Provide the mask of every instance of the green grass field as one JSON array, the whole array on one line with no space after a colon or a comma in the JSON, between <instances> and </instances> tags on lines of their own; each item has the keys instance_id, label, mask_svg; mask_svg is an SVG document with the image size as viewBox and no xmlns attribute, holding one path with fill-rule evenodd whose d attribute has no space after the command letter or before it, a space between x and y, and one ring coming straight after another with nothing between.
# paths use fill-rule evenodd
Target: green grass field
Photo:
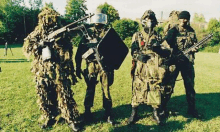
<instances>
[{"instance_id":1,"label":"green grass field","mask_svg":"<svg viewBox=\"0 0 220 132\"><path fill-rule=\"evenodd\" d=\"M195 63L195 74L196 72L195 84L197 107L198 111L204 116L202 120L194 119L190 119L186 113L187 109L187 103L185 97L185 90L182 81L178 81L174 90L174 93L168 105L168 109L179 113L175 116L171 115L167 120L166 125L162 126L158 126L153 122L151 120L151 106L141 105L139 111L140 120L136 124L129 126L126 125L126 121L130 115L131 111L131 80L130 76L131 60L130 53L127 57L119 70L115 71L114 85L111 88L111 94L113 101L113 111L115 120L121 123L115 127L114 127L104 122L102 118L104 111L102 107L102 94L100 84L96 87L94 106L91 111L94 113L94 123L84 125L84 131L104 131L102 132L111 131L121 132L134 131L132 132L141 131L159 131L163 132L170 131L183 131L187 132L192 131L202 132L201 131L209 132L207 131L215 132L220 131L220 54L214 53L197 53ZM23 56L21 47L17 46L13 46L12 49L14 56L12 56L10 50L8 50L8 56L4 56L4 50L2 45L0 48L0 64L2 71L0 74L0 131L4 131L8 132L15 131L26 131L30 132L37 131L50 131L57 132L70 131L70 130L67 124L62 122L56 124L51 128L44 130L40 129L38 122L38 118L40 117L40 111L36 102L37 96L35 87L34 76L30 71L31 63ZM84 113L84 108L83 103L86 89L86 85L83 80L80 80L72 89L74 93L74 98L77 102L80 113ZM75 47L74 52L77 51Z\"/></svg>"}]
</instances>

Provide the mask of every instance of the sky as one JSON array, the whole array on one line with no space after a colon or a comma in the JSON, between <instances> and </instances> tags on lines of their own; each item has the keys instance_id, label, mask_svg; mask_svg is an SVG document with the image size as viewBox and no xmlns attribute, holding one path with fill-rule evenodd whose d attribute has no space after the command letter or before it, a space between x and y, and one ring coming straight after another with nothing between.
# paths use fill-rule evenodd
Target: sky
<instances>
[{"instance_id":1,"label":"sky","mask_svg":"<svg viewBox=\"0 0 220 132\"><path fill-rule=\"evenodd\" d=\"M98 5L103 4L106 2L111 5L117 10L118 10L120 18L129 18L134 20L141 17L145 11L150 9L154 11L156 15L157 19L161 19L162 16L164 20L165 19L168 19L169 13L173 10L177 10L181 11L185 10L189 11L191 15L191 20L193 17L194 13L203 14L207 22L212 18L217 18L219 21L220 17L220 0L87 0L86 4L88 9L88 13L93 13L97 7ZM65 12L66 1L56 0L43 0L43 3L48 2L53 2L54 7L60 14L64 14Z\"/></svg>"}]
</instances>

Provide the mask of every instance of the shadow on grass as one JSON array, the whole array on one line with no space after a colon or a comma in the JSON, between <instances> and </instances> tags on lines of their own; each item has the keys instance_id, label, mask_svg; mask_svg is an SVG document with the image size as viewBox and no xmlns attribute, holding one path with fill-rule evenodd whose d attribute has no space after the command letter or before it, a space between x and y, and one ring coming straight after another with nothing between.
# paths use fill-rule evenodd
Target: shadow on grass
<instances>
[{"instance_id":1,"label":"shadow on grass","mask_svg":"<svg viewBox=\"0 0 220 132\"><path fill-rule=\"evenodd\" d=\"M145 125L136 123L136 124L126 126L116 127L112 130L110 131L113 132L126 132L124 131L129 132L145 132L149 131L162 132L175 131L183 129L183 128L185 124L185 122L171 121L169 122L167 122L166 125L162 126L154 125Z\"/></svg>"},{"instance_id":2,"label":"shadow on grass","mask_svg":"<svg viewBox=\"0 0 220 132\"><path fill-rule=\"evenodd\" d=\"M0 63L14 63L27 62L31 62L26 59L0 59Z\"/></svg>"},{"instance_id":3,"label":"shadow on grass","mask_svg":"<svg viewBox=\"0 0 220 132\"><path fill-rule=\"evenodd\" d=\"M219 116L220 116L220 93L205 93L203 94L196 94L196 107L198 111L198 113L202 115L202 116L201 120L205 121L210 120ZM175 111L179 113L179 115L183 115L185 117L189 117L187 114L188 104L186 100L186 96L184 95L180 95L182 96L176 96L172 98L171 99L168 104L168 110L170 110Z\"/></svg>"},{"instance_id":4,"label":"shadow on grass","mask_svg":"<svg viewBox=\"0 0 220 132\"><path fill-rule=\"evenodd\" d=\"M183 130L185 125L191 122L192 120L187 114L188 103L187 103L185 94L180 96L176 96L172 98L171 99L167 106L168 110L174 111L178 113L178 115L181 115L189 119L186 120L188 121L167 121L165 125L161 126L155 125L146 125L135 123L137 124L131 125L125 125L127 124L122 122L124 122L128 119L131 113L131 105L129 104L118 106L113 108L113 113L115 122L116 121L120 121L118 126L114 127L111 131L117 132L124 131L172 131ZM201 121L207 121L217 117L220 116L220 93L205 93L203 94L196 94L196 103L198 112L202 115L202 117ZM143 118L149 118L152 114L152 110L151 106L144 105L140 105L138 109L139 121ZM104 110L102 109L93 113L94 121L91 123L87 123L83 124L86 126L89 125L93 125L97 123L104 122L103 118L104 114ZM171 117L175 115L170 115Z\"/></svg>"}]
</instances>

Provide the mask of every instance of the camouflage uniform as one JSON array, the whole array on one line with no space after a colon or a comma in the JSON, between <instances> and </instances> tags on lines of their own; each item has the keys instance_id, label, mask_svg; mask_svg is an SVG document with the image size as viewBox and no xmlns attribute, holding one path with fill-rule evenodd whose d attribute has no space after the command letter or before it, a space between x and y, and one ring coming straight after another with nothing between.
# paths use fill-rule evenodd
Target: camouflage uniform
<instances>
[{"instance_id":1,"label":"camouflage uniform","mask_svg":"<svg viewBox=\"0 0 220 132\"><path fill-rule=\"evenodd\" d=\"M196 114L193 112L196 112L195 103L195 98L194 81L195 75L194 66L194 61L195 57L194 52L191 52L188 56L184 56L179 59L174 59L174 63L176 67L175 73L174 74L174 78L178 78L177 77L180 71L184 81L184 85L186 90L186 96L188 104L188 112L193 115ZM163 39L169 44L172 49L173 47L173 55L176 56L180 53L179 52L184 50L189 47L193 45L197 42L197 40L195 32L192 28L192 27L187 24L183 27L179 25L176 26L169 30L167 36ZM173 88L175 84L175 82L173 82Z\"/></svg>"},{"instance_id":2,"label":"camouflage uniform","mask_svg":"<svg viewBox=\"0 0 220 132\"><path fill-rule=\"evenodd\" d=\"M38 102L40 109L43 113L43 117L46 121L45 125L47 126L48 122L52 120L59 114L70 124L75 123L77 118L78 118L79 114L76 103L72 96L73 96L73 92L71 89L71 84L75 84L76 80L74 73L74 70L72 58L72 45L68 36L64 33L59 35L54 38L55 40L51 42L43 42L48 43L48 47L51 52L51 59L43 60L43 54L45 47L40 44L42 40L47 35L52 32L61 27L62 26L58 23L50 27L46 26L44 22L52 19L53 24L54 22L55 24L58 18L58 13L53 10L49 8L44 8L40 14L38 15L39 19L39 23L35 30L28 35L25 39L23 48L26 55L34 54L34 59L32 63L32 71L35 75L35 79L36 83L37 93L39 97Z\"/></svg>"},{"instance_id":3,"label":"camouflage uniform","mask_svg":"<svg viewBox=\"0 0 220 132\"><path fill-rule=\"evenodd\" d=\"M169 15L169 20L167 24L164 28L164 35L166 35L169 30L178 24L178 16L180 12L178 11L173 10Z\"/></svg>"},{"instance_id":4,"label":"camouflage uniform","mask_svg":"<svg viewBox=\"0 0 220 132\"><path fill-rule=\"evenodd\" d=\"M172 92L172 87L168 86L170 71L169 72L169 67L164 63L167 58L170 54L169 46L161 44L160 36L153 30L149 33L145 31L138 32L133 35L131 52L133 59L133 65L131 73L133 78L132 83L132 104L131 102L132 108L132 114L133 114L129 119L129 123L130 123L134 122L132 118L135 118L133 112L136 113L137 106L141 103L145 103L152 106L154 110L154 117L156 121L160 124L159 113L163 112L164 111L160 109L160 106L166 94L171 94Z\"/></svg>"},{"instance_id":5,"label":"camouflage uniform","mask_svg":"<svg viewBox=\"0 0 220 132\"><path fill-rule=\"evenodd\" d=\"M112 104L112 100L110 94L109 87L113 84L114 76L114 70L112 69L108 69L108 67L105 67L103 71L95 58L94 54L92 55L90 55L86 60L86 68L83 72L84 77L87 84L87 88L86 93L84 104L85 108L85 116L90 116L91 114L90 108L93 106L95 90L95 87L97 83L97 76L99 75L102 88L103 96L103 106L105 110L106 114L106 116L110 116L111 112ZM81 68L82 56L88 49L92 47L96 47L98 43L104 36L106 32L106 29L104 28L100 30L98 30L94 27L93 27L88 30L88 31L90 35L93 38L90 40L86 39L85 36L82 39L79 45L75 58L77 69L78 72ZM92 117L88 117L86 118L90 118Z\"/></svg>"}]
</instances>

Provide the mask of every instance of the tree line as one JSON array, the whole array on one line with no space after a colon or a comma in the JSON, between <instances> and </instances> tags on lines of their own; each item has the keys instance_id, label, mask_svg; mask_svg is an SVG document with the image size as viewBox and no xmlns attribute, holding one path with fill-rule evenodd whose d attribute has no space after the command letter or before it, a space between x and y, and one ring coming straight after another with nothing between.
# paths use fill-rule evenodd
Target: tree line
<instances>
[{"instance_id":1,"label":"tree line","mask_svg":"<svg viewBox=\"0 0 220 132\"><path fill-rule=\"evenodd\" d=\"M35 27L38 23L38 15L43 7L43 2L43 0L29 0L28 4L23 1L25 0L1 0L0 3L0 44L4 44L5 41L20 43L22 43L24 38L31 32L33 31ZM119 35L124 41L129 48L131 44L132 35L136 32L141 30L141 24L137 21L132 20L127 18L123 18L121 19L117 9L107 3L99 4L98 8L102 9L106 13L108 17L108 22L107 26L112 27L116 30ZM212 40L207 44L211 47L218 47L220 44L220 21L213 17L208 23L208 29L199 27L197 23L205 22L204 15L195 13L192 21L194 22L192 25L196 32L199 39L203 37L209 32L213 32L214 36ZM85 5L86 0L68 0L65 8L65 15L61 16L62 24L65 25L84 16L89 15L85 13L88 9L86 3ZM80 32L73 34L74 36L72 41L75 46L77 46L80 40L81 36ZM158 26L157 30L163 34L163 30L165 23ZM44 5L49 7L55 9L52 2L46 3Z\"/></svg>"}]
</instances>

